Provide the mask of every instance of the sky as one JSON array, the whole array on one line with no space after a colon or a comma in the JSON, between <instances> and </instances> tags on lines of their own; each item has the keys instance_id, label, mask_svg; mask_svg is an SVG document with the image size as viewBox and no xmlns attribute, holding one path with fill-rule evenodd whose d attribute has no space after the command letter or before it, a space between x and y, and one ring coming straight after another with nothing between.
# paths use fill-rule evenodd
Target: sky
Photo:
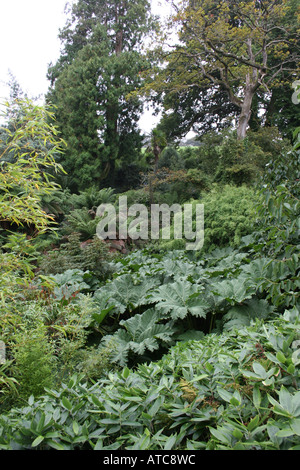
<instances>
[{"instance_id":1,"label":"sky","mask_svg":"<svg viewBox=\"0 0 300 470\"><path fill-rule=\"evenodd\" d=\"M31 99L47 92L49 84L46 78L47 70L49 63L56 60L59 56L60 48L60 42L58 38L59 29L65 24L66 18L64 11L66 0L12 0L8 1L0 0L2 4L0 11L0 98L6 98L9 91L5 85L9 78L8 72L10 71L20 85L23 91L27 93Z\"/></svg>"},{"instance_id":2,"label":"sky","mask_svg":"<svg viewBox=\"0 0 300 470\"><path fill-rule=\"evenodd\" d=\"M65 25L67 16L64 11L67 0L0 0L0 101L3 101L9 97L9 89L6 84L10 80L9 72L13 75L23 91L32 99L37 98L42 100L49 86L46 76L49 63L56 61L59 57L61 44L58 38L59 30ZM145 131L149 131L149 127L155 120L150 113L145 113L141 121L141 126ZM152 0L154 14L161 13L164 9L158 0Z\"/></svg>"}]
</instances>

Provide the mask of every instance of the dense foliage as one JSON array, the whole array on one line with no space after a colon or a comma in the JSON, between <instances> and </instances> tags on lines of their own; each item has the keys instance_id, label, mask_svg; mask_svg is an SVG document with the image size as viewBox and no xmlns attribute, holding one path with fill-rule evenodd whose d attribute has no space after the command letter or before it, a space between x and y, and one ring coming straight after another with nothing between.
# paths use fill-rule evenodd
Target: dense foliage
<instances>
[{"instance_id":1,"label":"dense foliage","mask_svg":"<svg viewBox=\"0 0 300 470\"><path fill-rule=\"evenodd\" d=\"M30 268L26 274L16 271L2 281L5 295L1 296L1 339L7 346L7 359L1 366L1 400L3 411L0 420L1 449L209 449L290 449L299 447L299 280L298 276L299 218L299 150L297 142L284 163L284 156L272 160L270 174L264 174L261 194L246 186L228 186L203 193L203 200L208 208L208 232L211 251L205 247L201 252L169 251L163 244L153 245L123 255L110 253L102 240L81 241L82 232L71 232L66 243L48 253L48 264L39 251L39 242L43 247L43 237L30 245L21 233L7 239L2 257L11 269L17 261L17 243L22 262ZM69 199L68 213L103 201L115 201L114 192L108 188L104 191L88 191ZM222 215L227 205L234 217L219 221L215 199L219 200ZM240 218L244 210L246 218L253 217L246 235L240 225L248 226ZM216 230L220 228L229 236L222 241ZM230 222L234 231L229 234Z\"/></svg>"},{"instance_id":2,"label":"dense foliage","mask_svg":"<svg viewBox=\"0 0 300 470\"><path fill-rule=\"evenodd\" d=\"M142 54L140 42L153 26L148 2L80 0L72 4L70 20L59 36L65 45L58 63L48 69L52 84L49 95L57 107L35 105L28 99L21 100L15 83L0 134L0 449L5 450L277 450L300 449L300 398L299 394L300 334L299 270L300 198L300 127L294 130L292 143L284 137L290 134L290 121L283 124L291 109L279 121L277 107L267 109L266 127L255 128L253 121L244 138L219 121L235 114L226 97L202 82L202 103L212 95L211 113L195 145L180 146L169 136L179 137L196 115L166 113L141 150L141 139L136 127L140 106L141 67L149 67L150 59ZM128 205L143 204L147 211L154 204L190 204L194 215L198 203L204 206L204 245L196 250L186 250L186 240L175 238L175 219L171 217L170 238L157 240L123 239L103 240L95 235L101 216L97 207L108 202L118 212L121 196L127 196ZM293 17L286 41L294 46L284 54L285 39L275 37L287 27L287 16L297 12L295 2L289 0L287 10L280 4L242 2L236 6L247 10L250 20L258 10L272 22L275 12L282 26L272 29L278 49L269 51L274 72L280 59L294 67L298 41L292 41L296 26ZM217 35L233 34L232 47L236 47L251 24L233 17L225 24L226 2L216 11L217 2L204 2L202 8L212 6L219 19ZM194 45L190 26L204 27L197 2L182 2L188 7L182 36L183 48ZM165 103L186 111L192 96L188 91L185 102L178 87L174 95L165 87ZM267 96L262 92L252 96L257 113ZM251 63L237 66L240 78L247 77ZM225 106L218 116L212 115L215 104ZM212 28L217 18L208 17L207 27ZM283 76L278 88L288 90ZM181 60L170 63L182 70ZM180 9L176 21L183 22ZM259 34L254 34L253 41L262 39ZM116 225L120 231L120 215Z\"/></svg>"},{"instance_id":3,"label":"dense foliage","mask_svg":"<svg viewBox=\"0 0 300 470\"><path fill-rule=\"evenodd\" d=\"M7 415L0 418L0 448L5 449L114 450L118 449L135 450L181 450L275 450L300 449L299 417L300 413L299 380L299 312L292 310L266 324L261 320L257 320L249 327L244 327L219 335L208 335L201 341L180 342L159 361L140 365L134 370L125 367L122 371L108 373L106 377L92 385L76 375L72 376L57 390L47 389L47 395L38 399L31 398L26 406L20 409L12 409Z\"/></svg>"}]
</instances>

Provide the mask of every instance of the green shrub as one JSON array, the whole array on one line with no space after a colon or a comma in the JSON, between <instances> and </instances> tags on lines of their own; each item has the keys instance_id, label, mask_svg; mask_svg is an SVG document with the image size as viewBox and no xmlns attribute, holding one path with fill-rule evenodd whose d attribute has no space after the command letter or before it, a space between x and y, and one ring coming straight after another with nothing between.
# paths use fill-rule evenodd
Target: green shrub
<instances>
[{"instance_id":1,"label":"green shrub","mask_svg":"<svg viewBox=\"0 0 300 470\"><path fill-rule=\"evenodd\" d=\"M78 349L77 357L72 355L73 360L76 359L76 364L74 361L73 373L79 374L85 378L88 382L94 381L98 381L107 374L107 372L114 369L118 369L118 366L117 366L111 362L111 351L114 346L113 342L107 342L106 347L99 348L96 346L87 346L79 350Z\"/></svg>"},{"instance_id":2,"label":"green shrub","mask_svg":"<svg viewBox=\"0 0 300 470\"><path fill-rule=\"evenodd\" d=\"M274 303L284 308L290 305L296 305L299 300L299 260L300 210L300 192L299 188L300 172L300 151L299 147L300 135L300 128L295 131L295 143L292 151L278 156L270 161L260 186L261 202L258 206L259 225L255 237L256 242L255 249L259 256L263 255L273 258L273 272L277 276L270 281L269 277L265 279L264 288L269 291L269 296Z\"/></svg>"},{"instance_id":3,"label":"green shrub","mask_svg":"<svg viewBox=\"0 0 300 470\"><path fill-rule=\"evenodd\" d=\"M71 205L72 210L86 208L89 210L97 208L100 204L105 203L115 203L116 195L114 189L110 188L104 188L100 189L95 186L91 186L93 187L88 188L84 191L82 191L78 194L69 194L69 205Z\"/></svg>"},{"instance_id":4,"label":"green shrub","mask_svg":"<svg viewBox=\"0 0 300 470\"><path fill-rule=\"evenodd\" d=\"M14 360L13 367L13 373L14 377L18 383L17 392L18 392L17 401L23 403L32 395L37 397L43 394L45 387L51 387L55 385L56 366L55 349L48 337L46 328L42 324L28 330L25 330L14 337L15 344L12 348L11 354Z\"/></svg>"},{"instance_id":5,"label":"green shrub","mask_svg":"<svg viewBox=\"0 0 300 470\"><path fill-rule=\"evenodd\" d=\"M109 274L109 268L108 263L113 259L113 255L109 252L109 248L107 244L94 235L91 240L84 243L81 242L81 235L77 232L70 234L66 242L61 244L60 247L43 254L40 258L38 266L41 274L61 274L70 269L77 269L85 271L90 271L96 275L99 279L105 279Z\"/></svg>"},{"instance_id":6,"label":"green shrub","mask_svg":"<svg viewBox=\"0 0 300 470\"><path fill-rule=\"evenodd\" d=\"M112 367L112 364L105 359L108 355L108 350L100 353L96 348L89 345L89 335L93 332L90 327L93 314L98 312L97 306L90 294L77 293L75 297L72 296L68 302L58 303L56 311L49 311L46 320L48 328L55 343L57 354L57 373L56 382L60 384L61 382L74 373L79 371L88 379L95 377L99 378L103 371Z\"/></svg>"},{"instance_id":7,"label":"green shrub","mask_svg":"<svg viewBox=\"0 0 300 470\"><path fill-rule=\"evenodd\" d=\"M128 206L135 204L141 204L148 205L150 200L149 192L148 192L143 189L131 189L119 195L128 197L127 198L127 202Z\"/></svg>"},{"instance_id":8,"label":"green shrub","mask_svg":"<svg viewBox=\"0 0 300 470\"><path fill-rule=\"evenodd\" d=\"M204 243L203 252L209 252L216 248L219 248L227 246L238 247L242 237L251 234L255 227L257 217L256 212L256 205L259 199L254 190L245 186L239 187L227 185L223 187L215 186L213 190L202 198L199 202L204 204L204 218L205 224Z\"/></svg>"},{"instance_id":9,"label":"green shrub","mask_svg":"<svg viewBox=\"0 0 300 470\"><path fill-rule=\"evenodd\" d=\"M94 237L96 233L96 228L99 221L99 218L95 216L94 210L90 211L85 207L84 208L76 209L72 210L66 217L62 224L61 229L63 233L69 235L73 233L80 233L81 241L85 241Z\"/></svg>"},{"instance_id":10,"label":"green shrub","mask_svg":"<svg viewBox=\"0 0 300 470\"><path fill-rule=\"evenodd\" d=\"M214 185L209 193L203 193L202 199L190 201L193 205L200 204L204 204L204 244L202 250L204 254L212 251L217 248L222 248L227 246L236 247L240 245L242 237L250 234L255 230L257 219L256 209L259 198L254 189L245 186L225 185ZM166 241L164 240L159 243L159 248L163 250L178 249L184 249L186 242L183 240L171 240ZM195 211L193 211L193 230L195 230Z\"/></svg>"},{"instance_id":11,"label":"green shrub","mask_svg":"<svg viewBox=\"0 0 300 470\"><path fill-rule=\"evenodd\" d=\"M282 138L277 128L273 127L264 127L255 132L249 131L246 137L243 141L238 141L236 137L236 132L229 131L227 130L219 134L213 132L205 134L201 139L199 147L193 148L181 148L179 152L183 159L186 168L196 168L200 170L213 181L223 184L232 184L239 185L244 184L251 185L257 181L259 177L265 173L266 164L272 159L283 153L286 153L291 147L288 141Z\"/></svg>"},{"instance_id":12,"label":"green shrub","mask_svg":"<svg viewBox=\"0 0 300 470\"><path fill-rule=\"evenodd\" d=\"M176 149L171 147L166 147L162 152L159 158L158 165L158 169L164 168L168 168L173 170L177 170L185 168L184 167L184 161L180 156L180 155Z\"/></svg>"}]
</instances>

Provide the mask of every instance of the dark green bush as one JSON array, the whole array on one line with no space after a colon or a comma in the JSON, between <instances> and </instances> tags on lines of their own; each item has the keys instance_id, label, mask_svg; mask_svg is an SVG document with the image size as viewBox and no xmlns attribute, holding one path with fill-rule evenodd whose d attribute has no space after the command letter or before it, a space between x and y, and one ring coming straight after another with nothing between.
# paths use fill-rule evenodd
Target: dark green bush
<instances>
[{"instance_id":1,"label":"dark green bush","mask_svg":"<svg viewBox=\"0 0 300 470\"><path fill-rule=\"evenodd\" d=\"M204 204L204 245L202 251L204 253L210 252L217 248L222 248L227 246L236 247L240 246L241 238L252 233L255 228L257 220L256 207L260 199L255 190L246 186L224 185L213 185L210 192L204 193L201 199L190 201L194 204ZM165 250L174 249L184 249L186 242L183 240L169 240L167 241L161 241L159 245L161 249ZM192 229L195 230L195 224ZM195 219L195 212L193 216Z\"/></svg>"},{"instance_id":2,"label":"dark green bush","mask_svg":"<svg viewBox=\"0 0 300 470\"><path fill-rule=\"evenodd\" d=\"M199 147L189 148L181 148L179 152L183 159L185 168L197 168L206 174L212 181L224 184L232 184L239 185L244 184L251 185L257 182L258 178L264 174L267 163L271 160L291 149L290 143L286 140L282 138L277 128L269 127L264 127L255 132L249 131L246 137L243 141L238 141L236 137L236 133L232 131L225 131L219 134L214 132L208 133L202 137Z\"/></svg>"},{"instance_id":3,"label":"dark green bush","mask_svg":"<svg viewBox=\"0 0 300 470\"><path fill-rule=\"evenodd\" d=\"M174 170L184 169L184 161L181 157L180 154L175 148L171 147L166 147L162 152L159 159L158 164L158 168L168 168Z\"/></svg>"},{"instance_id":4,"label":"dark green bush","mask_svg":"<svg viewBox=\"0 0 300 470\"><path fill-rule=\"evenodd\" d=\"M109 269L108 264L114 256L110 254L108 245L97 237L95 236L90 240L85 243L81 241L81 234L75 232L70 235L65 243L63 243L57 248L46 253L44 253L40 260L39 267L40 272L44 274L55 274L62 273L70 269L74 269L87 270L93 272L100 279L106 278L109 274Z\"/></svg>"}]
</instances>

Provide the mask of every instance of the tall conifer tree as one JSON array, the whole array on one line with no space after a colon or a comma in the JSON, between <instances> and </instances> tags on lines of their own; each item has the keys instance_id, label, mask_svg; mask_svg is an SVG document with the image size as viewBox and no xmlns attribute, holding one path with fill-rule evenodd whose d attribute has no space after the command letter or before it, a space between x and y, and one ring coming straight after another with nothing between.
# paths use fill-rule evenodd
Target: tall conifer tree
<instances>
[{"instance_id":1,"label":"tall conifer tree","mask_svg":"<svg viewBox=\"0 0 300 470\"><path fill-rule=\"evenodd\" d=\"M48 77L51 82L48 98L56 107L56 119L63 137L69 146L63 158L62 164L69 175L68 186L73 190L80 190L92 185L113 185L117 168L134 160L141 146L142 138L137 124L142 111L142 101L138 98L127 99L128 94L142 85L140 72L148 66L142 52L143 39L155 26L155 20L151 14L150 2L143 0L78 0L69 10L69 18L65 27L59 32L62 43L62 53L56 64L49 67Z\"/></svg>"}]
</instances>

